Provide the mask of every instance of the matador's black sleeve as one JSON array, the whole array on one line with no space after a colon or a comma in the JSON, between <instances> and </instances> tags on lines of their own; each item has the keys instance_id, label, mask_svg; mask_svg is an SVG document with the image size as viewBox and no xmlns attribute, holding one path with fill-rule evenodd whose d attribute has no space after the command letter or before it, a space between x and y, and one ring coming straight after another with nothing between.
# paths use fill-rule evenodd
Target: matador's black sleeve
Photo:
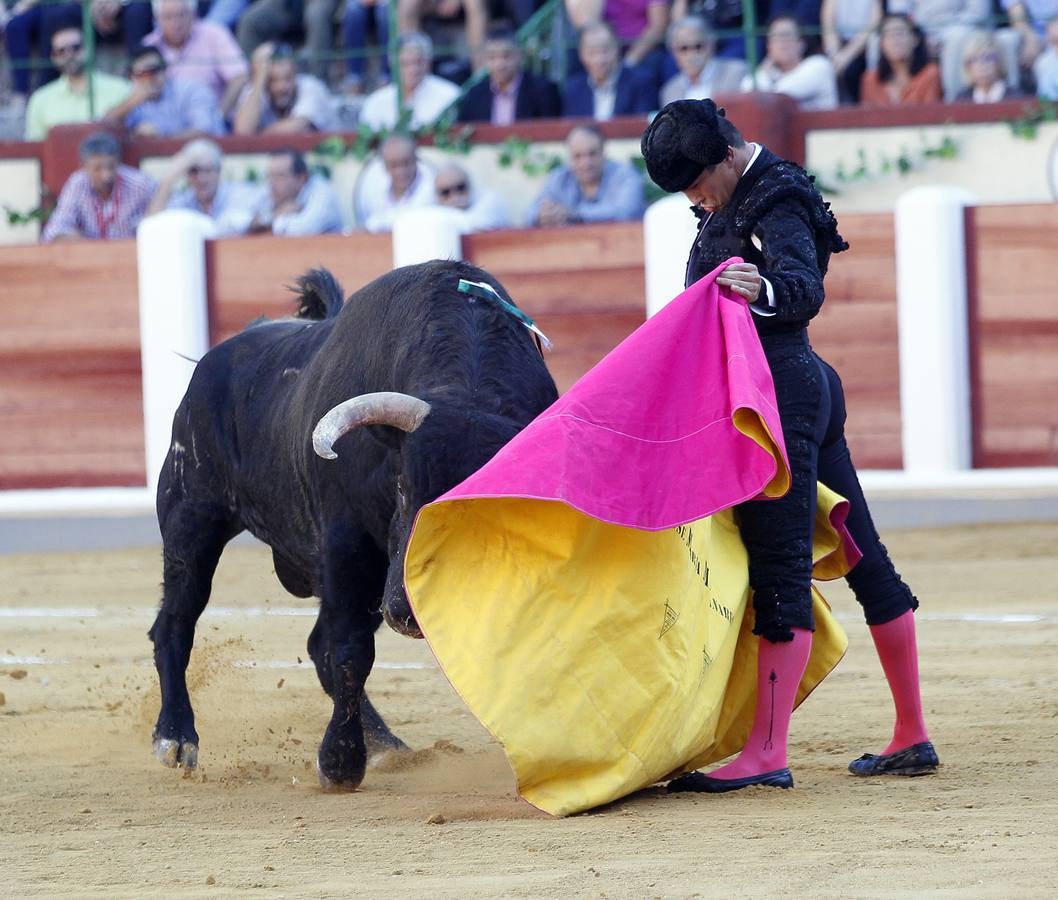
<instances>
[{"instance_id":1,"label":"matador's black sleeve","mask_svg":"<svg viewBox=\"0 0 1058 900\"><path fill-rule=\"evenodd\" d=\"M760 267L760 274L772 284L775 303L775 323L806 321L818 314L824 299L823 275L819 266L817 246L809 214L804 205L794 200L785 200L775 205L760 217L753 228L753 234L760 242L760 250L764 258L764 265ZM763 306L765 302L762 296L757 302Z\"/></svg>"}]
</instances>

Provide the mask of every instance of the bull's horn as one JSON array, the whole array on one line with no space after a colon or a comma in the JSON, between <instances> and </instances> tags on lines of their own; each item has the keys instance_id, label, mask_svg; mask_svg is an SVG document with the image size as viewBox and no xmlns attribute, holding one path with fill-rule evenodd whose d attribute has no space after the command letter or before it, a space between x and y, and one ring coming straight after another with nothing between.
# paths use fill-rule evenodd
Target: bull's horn
<instances>
[{"instance_id":1,"label":"bull's horn","mask_svg":"<svg viewBox=\"0 0 1058 900\"><path fill-rule=\"evenodd\" d=\"M312 437L314 450L321 458L334 459L338 457L333 448L333 444L346 433L360 426L377 424L393 426L409 433L417 429L431 410L430 403L410 395L396 392L377 392L357 396L340 403L324 415L315 426Z\"/></svg>"}]
</instances>

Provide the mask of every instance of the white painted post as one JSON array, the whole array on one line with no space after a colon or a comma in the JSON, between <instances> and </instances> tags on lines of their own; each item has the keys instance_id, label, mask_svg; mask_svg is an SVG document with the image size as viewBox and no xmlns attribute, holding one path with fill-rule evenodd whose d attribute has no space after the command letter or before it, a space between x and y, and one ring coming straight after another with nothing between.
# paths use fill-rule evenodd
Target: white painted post
<instances>
[{"instance_id":1,"label":"white painted post","mask_svg":"<svg viewBox=\"0 0 1058 900\"><path fill-rule=\"evenodd\" d=\"M971 468L972 450L964 209L976 201L967 191L950 186L936 185L913 188L898 199L895 210L901 415L904 471L909 474L945 474Z\"/></svg>"},{"instance_id":2,"label":"white painted post","mask_svg":"<svg viewBox=\"0 0 1058 900\"><path fill-rule=\"evenodd\" d=\"M690 210L690 203L681 193L657 201L649 206L643 218L647 316L653 315L683 291L687 259L698 230L698 220Z\"/></svg>"},{"instance_id":3,"label":"white painted post","mask_svg":"<svg viewBox=\"0 0 1058 900\"><path fill-rule=\"evenodd\" d=\"M204 241L214 235L214 222L207 217L193 211L171 210L143 219L137 230L139 301L147 487L153 493L170 444L173 415L186 390L197 360L208 350L208 320Z\"/></svg>"},{"instance_id":4,"label":"white painted post","mask_svg":"<svg viewBox=\"0 0 1058 900\"><path fill-rule=\"evenodd\" d=\"M459 211L441 206L431 206L405 210L395 217L392 232L394 268L424 262L435 259L462 260L462 218Z\"/></svg>"}]
</instances>

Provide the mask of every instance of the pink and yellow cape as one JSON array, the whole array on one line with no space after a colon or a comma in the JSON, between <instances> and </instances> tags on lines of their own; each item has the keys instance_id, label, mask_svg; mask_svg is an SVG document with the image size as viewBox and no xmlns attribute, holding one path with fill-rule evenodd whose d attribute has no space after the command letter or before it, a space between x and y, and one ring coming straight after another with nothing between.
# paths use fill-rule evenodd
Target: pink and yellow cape
<instances>
[{"instance_id":1,"label":"pink and yellow cape","mask_svg":"<svg viewBox=\"0 0 1058 900\"><path fill-rule=\"evenodd\" d=\"M557 816L602 805L684 770L700 767L738 751L748 735L756 691L756 649L746 559L731 507L744 501L782 496L790 479L771 377L745 302L716 286L716 271L689 288L632 334L473 476L419 512L406 555L405 580L416 617L446 675L474 713L505 748L523 798ZM856 562L859 554L844 528L846 502L820 485L815 538L815 575L823 579L840 577ZM812 655L799 694L799 703L840 660L847 639L817 592Z\"/></svg>"}]
</instances>

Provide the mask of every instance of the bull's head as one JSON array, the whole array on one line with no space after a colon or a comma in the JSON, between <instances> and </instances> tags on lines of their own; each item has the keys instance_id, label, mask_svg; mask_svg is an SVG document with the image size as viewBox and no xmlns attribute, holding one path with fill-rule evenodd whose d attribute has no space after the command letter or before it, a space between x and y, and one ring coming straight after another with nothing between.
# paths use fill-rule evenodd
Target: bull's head
<instances>
[{"instance_id":1,"label":"bull's head","mask_svg":"<svg viewBox=\"0 0 1058 900\"><path fill-rule=\"evenodd\" d=\"M430 404L416 397L397 392L381 392L361 395L342 402L323 416L314 429L312 439L315 452L324 459L335 459L334 443L346 433L365 425L381 425L395 427L406 433L413 432L420 427L431 409ZM412 516L418 507L412 508L407 487L398 476L395 492L396 509L390 527L390 565L383 598L382 610L386 623L398 633L417 638L424 637L411 610L403 584L403 564L405 547Z\"/></svg>"}]
</instances>

